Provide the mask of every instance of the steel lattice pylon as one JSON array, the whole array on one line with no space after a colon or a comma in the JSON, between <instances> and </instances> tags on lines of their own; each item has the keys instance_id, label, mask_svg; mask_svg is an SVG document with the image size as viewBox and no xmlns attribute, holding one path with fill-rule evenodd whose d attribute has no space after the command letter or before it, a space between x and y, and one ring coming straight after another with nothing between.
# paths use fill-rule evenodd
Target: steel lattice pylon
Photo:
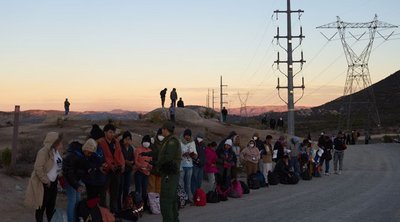
<instances>
[{"instance_id":1,"label":"steel lattice pylon","mask_svg":"<svg viewBox=\"0 0 400 222\"><path fill-rule=\"evenodd\" d=\"M397 28L397 26L384 22L378 20L377 15L375 15L373 21L364 23L353 23L343 22L338 16L336 22L331 23L317 27L320 29L336 29L339 34L346 58L348 66L347 71L347 75L343 95L347 97L347 101L343 104L342 113L346 119L346 126L347 130L350 130L354 121L353 117L357 116L357 112L363 109L367 109L368 116L362 119L368 124L364 124L364 127L370 128L369 123L373 122L376 126L380 127L381 124L378 110L376 104L373 90L370 75L368 64L375 36L379 29ZM367 44L358 55L347 42L347 34L349 34L357 41L358 41L367 34L369 38ZM358 92L366 88L366 91L363 100L357 101L353 101L353 94ZM357 37L347 30L350 29L368 29L363 33ZM393 33L386 37L381 36L385 39L389 38Z\"/></svg>"}]
</instances>

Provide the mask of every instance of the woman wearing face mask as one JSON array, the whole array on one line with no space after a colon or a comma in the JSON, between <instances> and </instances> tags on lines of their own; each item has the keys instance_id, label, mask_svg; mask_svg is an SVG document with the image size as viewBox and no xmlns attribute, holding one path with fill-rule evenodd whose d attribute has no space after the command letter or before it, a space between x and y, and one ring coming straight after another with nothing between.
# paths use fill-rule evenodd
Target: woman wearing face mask
<instances>
[{"instance_id":1,"label":"woman wearing face mask","mask_svg":"<svg viewBox=\"0 0 400 222\"><path fill-rule=\"evenodd\" d=\"M147 205L147 195L148 177L153 166L149 163L152 161L152 157L147 156L145 155L141 155L141 153L146 153L151 151L150 147L151 143L151 139L149 135L145 135L142 139L141 146L136 148L134 151L135 162L135 166L137 170L135 173L134 177L135 181L135 191L141 195L145 204L146 207Z\"/></svg>"},{"instance_id":2,"label":"woman wearing face mask","mask_svg":"<svg viewBox=\"0 0 400 222\"><path fill-rule=\"evenodd\" d=\"M246 171L246 173L248 177L252 174L254 174L257 172L259 159L260 159L260 153L258 149L254 140L250 140L247 146L240 154L240 160L244 163Z\"/></svg>"},{"instance_id":3,"label":"woman wearing face mask","mask_svg":"<svg viewBox=\"0 0 400 222\"><path fill-rule=\"evenodd\" d=\"M151 151L145 154L141 154L152 157L153 167L150 172L149 178L148 181L148 185L147 189L148 193L160 193L161 187L161 177L160 172L158 172L157 167L155 167L157 164L159 151L161 148L164 142L164 136L162 135L162 131L160 127L157 132L156 136L154 138L154 142L155 143L151 144Z\"/></svg>"}]
</instances>

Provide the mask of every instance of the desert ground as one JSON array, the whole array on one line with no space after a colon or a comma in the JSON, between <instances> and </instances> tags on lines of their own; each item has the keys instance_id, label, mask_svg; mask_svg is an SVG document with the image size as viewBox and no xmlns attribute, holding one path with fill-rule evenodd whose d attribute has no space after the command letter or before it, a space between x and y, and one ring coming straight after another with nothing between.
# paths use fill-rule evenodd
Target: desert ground
<instances>
[{"instance_id":1,"label":"desert ground","mask_svg":"<svg viewBox=\"0 0 400 222\"><path fill-rule=\"evenodd\" d=\"M180 221L233 221L258 220L263 219L271 221L318 221L322 220L335 221L341 220L350 221L400 221L400 192L398 185L400 178L400 171L398 163L400 156L400 144L351 145L345 155L345 167L342 175L334 175L315 178L311 181L302 181L297 185L279 185L254 191L240 199L231 199L227 202L216 204L209 204L204 207L186 207L180 211ZM65 148L70 140L77 139L86 139L92 123L104 125L108 120L95 121L81 119L77 116L71 116L65 119L58 114L54 114L41 121L21 124L19 132L19 155L28 154L34 156L47 132L52 131L63 132L65 139ZM241 136L243 146L255 131L263 137L269 133L276 139L282 132L267 130L263 130L220 123L214 119L204 119L197 112L187 109L177 109L177 136L186 128L191 128L194 135L201 131L205 136L207 141L219 141L234 130ZM1 221L34 221L34 210L24 206L23 201L28 181L27 177L6 175L6 168L0 168L0 209ZM162 124L165 119L165 111L158 109L137 120L115 121L120 131L129 130L134 134L134 145L139 144L142 136L146 134L153 134ZM0 131L0 150L11 146L12 126L1 126ZM32 169L32 163L17 164L19 170L29 175ZM66 208L66 195L60 192L57 199L57 207ZM161 216L146 214L139 220L144 221L161 221Z\"/></svg>"}]
</instances>

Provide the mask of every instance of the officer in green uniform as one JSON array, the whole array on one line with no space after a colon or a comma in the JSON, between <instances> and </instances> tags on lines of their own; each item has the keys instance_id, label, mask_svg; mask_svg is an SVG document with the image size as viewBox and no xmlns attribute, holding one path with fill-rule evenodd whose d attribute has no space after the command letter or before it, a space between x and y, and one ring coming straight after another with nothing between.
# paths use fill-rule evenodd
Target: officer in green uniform
<instances>
[{"instance_id":1,"label":"officer in green uniform","mask_svg":"<svg viewBox=\"0 0 400 222\"><path fill-rule=\"evenodd\" d=\"M181 149L179 140L173 135L174 129L174 124L170 122L166 122L162 127L162 135L165 137L164 142L159 152L157 167L158 167L161 174L161 186L160 201L161 213L163 218L163 222L179 222L178 214L177 193L177 188L179 180L179 168L181 160Z\"/></svg>"}]
</instances>

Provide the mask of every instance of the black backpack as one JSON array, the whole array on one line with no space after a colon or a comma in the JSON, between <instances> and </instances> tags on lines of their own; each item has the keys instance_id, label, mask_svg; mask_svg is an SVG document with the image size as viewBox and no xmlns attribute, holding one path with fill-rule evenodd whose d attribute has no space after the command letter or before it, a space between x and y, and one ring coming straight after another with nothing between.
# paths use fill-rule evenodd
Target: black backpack
<instances>
[{"instance_id":1,"label":"black backpack","mask_svg":"<svg viewBox=\"0 0 400 222\"><path fill-rule=\"evenodd\" d=\"M243 194L249 194L250 192L249 188L246 184L245 182L241 181L240 180L241 187L242 185Z\"/></svg>"},{"instance_id":2,"label":"black backpack","mask_svg":"<svg viewBox=\"0 0 400 222\"><path fill-rule=\"evenodd\" d=\"M87 221L100 222L102 221L102 217L100 209L97 204L91 208L89 207L86 199L79 201L76 207L76 221L82 221L80 220Z\"/></svg>"},{"instance_id":3,"label":"black backpack","mask_svg":"<svg viewBox=\"0 0 400 222\"><path fill-rule=\"evenodd\" d=\"M268 175L268 181L269 185L275 185L279 184L279 179L277 173L273 172L269 172Z\"/></svg>"},{"instance_id":4,"label":"black backpack","mask_svg":"<svg viewBox=\"0 0 400 222\"><path fill-rule=\"evenodd\" d=\"M207 203L216 203L220 202L219 196L218 196L217 192L213 191L209 191L206 195L206 199Z\"/></svg>"},{"instance_id":5,"label":"black backpack","mask_svg":"<svg viewBox=\"0 0 400 222\"><path fill-rule=\"evenodd\" d=\"M248 179L247 183L248 182L249 189L259 189L260 187L260 182L257 177L257 174L252 174L248 177L247 181Z\"/></svg>"},{"instance_id":6,"label":"black backpack","mask_svg":"<svg viewBox=\"0 0 400 222\"><path fill-rule=\"evenodd\" d=\"M259 171L256 173L257 178L260 183L260 187L267 187L267 184L266 184L264 175Z\"/></svg>"}]
</instances>

